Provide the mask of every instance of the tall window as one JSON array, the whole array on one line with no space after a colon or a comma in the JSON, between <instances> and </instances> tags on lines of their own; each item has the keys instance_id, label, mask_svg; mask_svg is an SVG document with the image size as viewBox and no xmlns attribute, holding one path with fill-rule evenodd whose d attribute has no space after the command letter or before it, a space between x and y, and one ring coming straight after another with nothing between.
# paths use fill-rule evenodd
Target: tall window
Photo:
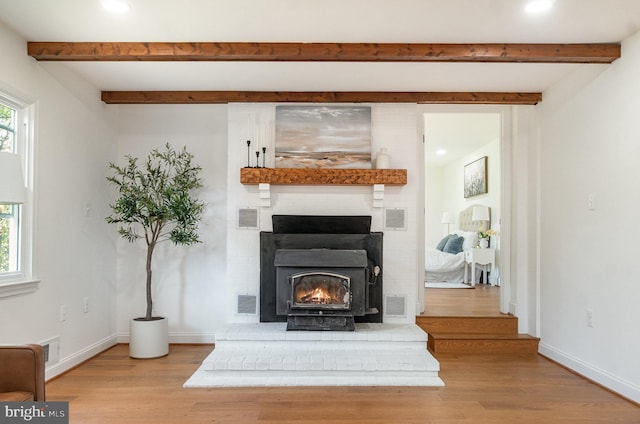
<instances>
[{"instance_id":1,"label":"tall window","mask_svg":"<svg viewBox=\"0 0 640 424\"><path fill-rule=\"evenodd\" d=\"M4 205L0 204L0 273L17 272L19 269L19 258L20 224L19 215L20 210L18 205ZM17 153L16 138L16 110L5 104L0 103L0 152Z\"/></svg>"},{"instance_id":2,"label":"tall window","mask_svg":"<svg viewBox=\"0 0 640 424\"><path fill-rule=\"evenodd\" d=\"M32 206L27 204L19 205L0 204L0 285L7 282L27 280L31 278L31 214ZM29 184L32 144L30 133L32 122L33 108L0 93L0 152L5 152L17 154L22 158L23 169L27 184Z\"/></svg>"}]
</instances>

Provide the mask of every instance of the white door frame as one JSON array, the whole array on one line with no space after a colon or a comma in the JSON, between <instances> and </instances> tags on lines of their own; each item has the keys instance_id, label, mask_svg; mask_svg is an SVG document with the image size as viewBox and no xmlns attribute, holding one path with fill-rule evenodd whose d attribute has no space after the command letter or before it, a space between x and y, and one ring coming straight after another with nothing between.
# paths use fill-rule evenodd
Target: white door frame
<instances>
[{"instance_id":1,"label":"white door frame","mask_svg":"<svg viewBox=\"0 0 640 424\"><path fill-rule=\"evenodd\" d=\"M425 188L424 142L425 134L424 115L428 113L499 113L501 117L501 137L500 141L501 157L501 188L500 259L501 269L500 312L509 313L511 298L511 247L512 179L512 146L513 142L512 129L512 111L510 106L488 105L418 105L417 122L417 130L418 155L422 158L419 173L420 182L419 187L418 206L417 210L423 212L418 214L418 270L424 270L425 262ZM424 312L424 288L423 277L419 279L417 312Z\"/></svg>"}]
</instances>

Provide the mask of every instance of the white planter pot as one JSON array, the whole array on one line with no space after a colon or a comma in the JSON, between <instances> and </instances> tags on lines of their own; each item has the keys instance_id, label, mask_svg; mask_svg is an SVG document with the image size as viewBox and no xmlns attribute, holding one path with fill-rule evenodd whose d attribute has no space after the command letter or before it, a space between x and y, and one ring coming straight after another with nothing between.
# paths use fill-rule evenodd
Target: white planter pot
<instances>
[{"instance_id":1,"label":"white planter pot","mask_svg":"<svg viewBox=\"0 0 640 424\"><path fill-rule=\"evenodd\" d=\"M489 240L486 238L481 238L479 244L481 248L488 248L489 244Z\"/></svg>"},{"instance_id":2,"label":"white planter pot","mask_svg":"<svg viewBox=\"0 0 640 424\"><path fill-rule=\"evenodd\" d=\"M169 351L168 322L167 318L163 317L149 321L138 319L132 319L130 323L130 328L129 355L133 358L154 358L167 355Z\"/></svg>"}]
</instances>

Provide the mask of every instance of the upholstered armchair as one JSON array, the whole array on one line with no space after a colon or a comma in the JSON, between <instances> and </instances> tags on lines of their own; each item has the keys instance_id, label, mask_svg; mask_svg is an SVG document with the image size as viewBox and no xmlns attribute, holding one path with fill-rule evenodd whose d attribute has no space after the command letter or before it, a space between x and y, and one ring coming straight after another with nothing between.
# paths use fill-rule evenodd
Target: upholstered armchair
<instances>
[{"instance_id":1,"label":"upholstered armchair","mask_svg":"<svg viewBox=\"0 0 640 424\"><path fill-rule=\"evenodd\" d=\"M45 401L45 369L43 348L39 345L28 345L6 346L0 346L0 401L5 402L34 401Z\"/></svg>"}]
</instances>

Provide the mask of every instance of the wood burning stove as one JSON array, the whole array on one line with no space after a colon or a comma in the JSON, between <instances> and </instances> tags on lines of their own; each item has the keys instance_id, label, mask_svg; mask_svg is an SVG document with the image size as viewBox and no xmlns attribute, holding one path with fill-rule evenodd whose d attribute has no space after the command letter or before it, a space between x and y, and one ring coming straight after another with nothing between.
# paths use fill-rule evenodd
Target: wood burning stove
<instances>
[{"instance_id":1,"label":"wood burning stove","mask_svg":"<svg viewBox=\"0 0 640 424\"><path fill-rule=\"evenodd\" d=\"M287 316L287 330L355 330L355 316L363 316L366 312L367 270L368 261L366 251L360 250L315 249L278 249L275 255L277 307L277 314Z\"/></svg>"},{"instance_id":2,"label":"wood burning stove","mask_svg":"<svg viewBox=\"0 0 640 424\"><path fill-rule=\"evenodd\" d=\"M382 323L382 233L370 232L371 216L321 216L273 215L274 232L260 232L260 322L287 321L289 330L353 330L358 322Z\"/></svg>"}]
</instances>

